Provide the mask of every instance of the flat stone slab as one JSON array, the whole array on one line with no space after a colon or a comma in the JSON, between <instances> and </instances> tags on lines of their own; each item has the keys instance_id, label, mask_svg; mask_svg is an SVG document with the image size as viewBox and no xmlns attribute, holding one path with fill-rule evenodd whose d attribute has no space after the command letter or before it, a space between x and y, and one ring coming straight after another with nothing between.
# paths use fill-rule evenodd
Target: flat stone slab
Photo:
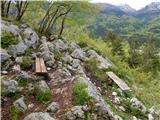
<instances>
[{"instance_id":1,"label":"flat stone slab","mask_svg":"<svg viewBox=\"0 0 160 120\"><path fill-rule=\"evenodd\" d=\"M112 80L124 91L130 90L130 89L126 83L115 74L112 72L106 72L107 76Z\"/></svg>"}]
</instances>

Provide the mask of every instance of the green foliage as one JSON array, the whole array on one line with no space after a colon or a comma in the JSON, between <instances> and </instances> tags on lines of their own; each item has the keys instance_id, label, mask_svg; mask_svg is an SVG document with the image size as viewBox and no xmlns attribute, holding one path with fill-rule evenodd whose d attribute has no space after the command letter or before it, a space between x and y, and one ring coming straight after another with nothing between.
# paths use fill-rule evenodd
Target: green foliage
<instances>
[{"instance_id":1,"label":"green foliage","mask_svg":"<svg viewBox=\"0 0 160 120\"><path fill-rule=\"evenodd\" d=\"M42 102L46 102L51 100L52 96L52 94L50 90L46 90L46 91L38 93L36 97L37 100Z\"/></svg>"},{"instance_id":2,"label":"green foliage","mask_svg":"<svg viewBox=\"0 0 160 120\"><path fill-rule=\"evenodd\" d=\"M82 48L89 46L86 44L87 43L82 41L77 44Z\"/></svg>"},{"instance_id":3,"label":"green foliage","mask_svg":"<svg viewBox=\"0 0 160 120\"><path fill-rule=\"evenodd\" d=\"M18 83L18 85L23 86L27 86L29 82L29 80L23 79L17 79Z\"/></svg>"},{"instance_id":4,"label":"green foliage","mask_svg":"<svg viewBox=\"0 0 160 120\"><path fill-rule=\"evenodd\" d=\"M54 51L54 57L56 61L61 61L64 55L62 52L58 51Z\"/></svg>"},{"instance_id":5,"label":"green foliage","mask_svg":"<svg viewBox=\"0 0 160 120\"><path fill-rule=\"evenodd\" d=\"M3 48L7 48L11 45L14 44L12 45L17 44L18 44L19 41L17 37L16 37L11 33L7 32L3 32L2 30L1 43L1 47Z\"/></svg>"},{"instance_id":6,"label":"green foliage","mask_svg":"<svg viewBox=\"0 0 160 120\"><path fill-rule=\"evenodd\" d=\"M88 99L89 101L89 96L86 90L87 86L85 83L77 82L76 82L73 88L73 101L75 105L84 105L82 104L87 103Z\"/></svg>"},{"instance_id":7,"label":"green foliage","mask_svg":"<svg viewBox=\"0 0 160 120\"><path fill-rule=\"evenodd\" d=\"M34 62L30 56L24 56L23 58L23 62L21 64L21 68L25 70L28 69L30 69L32 66Z\"/></svg>"},{"instance_id":8,"label":"green foliage","mask_svg":"<svg viewBox=\"0 0 160 120\"><path fill-rule=\"evenodd\" d=\"M10 111L11 115L11 119L13 120L17 120L19 115L22 113L17 107L13 106L11 106Z\"/></svg>"},{"instance_id":9,"label":"green foliage","mask_svg":"<svg viewBox=\"0 0 160 120\"><path fill-rule=\"evenodd\" d=\"M98 68L98 63L96 59L92 58L93 59L90 59L86 61L85 62L84 67L85 65L85 69L89 72L93 74L91 75L93 75L99 79L99 80L104 81L107 79L106 74L107 69L102 69Z\"/></svg>"}]
</instances>

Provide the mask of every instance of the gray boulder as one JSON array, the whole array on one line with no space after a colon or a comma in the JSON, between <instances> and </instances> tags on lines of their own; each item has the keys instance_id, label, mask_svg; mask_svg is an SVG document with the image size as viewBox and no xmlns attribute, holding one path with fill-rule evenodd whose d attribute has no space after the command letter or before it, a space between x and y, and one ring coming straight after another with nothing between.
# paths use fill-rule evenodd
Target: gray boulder
<instances>
[{"instance_id":1,"label":"gray boulder","mask_svg":"<svg viewBox=\"0 0 160 120\"><path fill-rule=\"evenodd\" d=\"M83 61L86 59L86 53L81 49L76 49L72 52L71 56L74 58L79 59Z\"/></svg>"},{"instance_id":2,"label":"gray boulder","mask_svg":"<svg viewBox=\"0 0 160 120\"><path fill-rule=\"evenodd\" d=\"M23 111L27 110L27 106L24 101L24 97L22 97L20 98L13 103L13 105L21 111Z\"/></svg>"},{"instance_id":3,"label":"gray boulder","mask_svg":"<svg viewBox=\"0 0 160 120\"><path fill-rule=\"evenodd\" d=\"M40 46L40 51L42 52L42 56L44 60L50 68L51 67L53 66L55 61L54 58L54 53L50 51L52 50L49 49L49 45L47 44L50 44L46 41L46 37L42 36L41 40L42 44Z\"/></svg>"},{"instance_id":4,"label":"gray boulder","mask_svg":"<svg viewBox=\"0 0 160 120\"><path fill-rule=\"evenodd\" d=\"M57 102L53 102L47 107L47 111L53 113L57 112L59 109L59 104Z\"/></svg>"},{"instance_id":5,"label":"gray boulder","mask_svg":"<svg viewBox=\"0 0 160 120\"><path fill-rule=\"evenodd\" d=\"M97 67L102 68L108 68L108 67L113 65L109 59L105 58L101 57L103 56L98 55L98 53L93 50L89 50L87 53L90 59L91 58L95 58L99 64L99 66Z\"/></svg>"},{"instance_id":6,"label":"gray boulder","mask_svg":"<svg viewBox=\"0 0 160 120\"><path fill-rule=\"evenodd\" d=\"M23 43L25 42L21 41L16 45L10 45L8 49L8 53L13 56L16 57L17 55L21 55L25 53L25 52L28 48L29 47L25 44Z\"/></svg>"},{"instance_id":7,"label":"gray boulder","mask_svg":"<svg viewBox=\"0 0 160 120\"><path fill-rule=\"evenodd\" d=\"M146 108L141 101L140 101L136 98L132 98L130 101L132 106L139 109L140 110L145 113L146 112Z\"/></svg>"},{"instance_id":8,"label":"gray boulder","mask_svg":"<svg viewBox=\"0 0 160 120\"><path fill-rule=\"evenodd\" d=\"M27 72L23 71L17 71L17 76L19 79L28 80L32 80L32 78Z\"/></svg>"},{"instance_id":9,"label":"gray boulder","mask_svg":"<svg viewBox=\"0 0 160 120\"><path fill-rule=\"evenodd\" d=\"M13 80L2 80L2 86L6 89L2 89L5 90L3 92L15 93L16 92L19 90L17 81Z\"/></svg>"},{"instance_id":10,"label":"gray boulder","mask_svg":"<svg viewBox=\"0 0 160 120\"><path fill-rule=\"evenodd\" d=\"M25 117L24 120L56 120L50 116L47 112L35 112L37 113L32 113Z\"/></svg>"},{"instance_id":11,"label":"gray boulder","mask_svg":"<svg viewBox=\"0 0 160 120\"><path fill-rule=\"evenodd\" d=\"M65 115L67 120L74 120L81 119L85 119L85 111L83 110L83 106L75 106L71 108L66 114L67 115Z\"/></svg>"},{"instance_id":12,"label":"gray boulder","mask_svg":"<svg viewBox=\"0 0 160 120\"><path fill-rule=\"evenodd\" d=\"M41 81L40 80L36 86L39 90L45 92L46 90L50 90L50 89L46 82L42 80Z\"/></svg>"},{"instance_id":13,"label":"gray boulder","mask_svg":"<svg viewBox=\"0 0 160 120\"><path fill-rule=\"evenodd\" d=\"M19 26L13 25L13 24L2 20L1 23L2 32L3 31L5 31L13 33L16 37L17 34L18 36L20 32L20 29L17 27Z\"/></svg>"},{"instance_id":14,"label":"gray boulder","mask_svg":"<svg viewBox=\"0 0 160 120\"><path fill-rule=\"evenodd\" d=\"M1 60L2 63L6 61L10 58L10 56L5 49L0 48L0 52Z\"/></svg>"},{"instance_id":15,"label":"gray boulder","mask_svg":"<svg viewBox=\"0 0 160 120\"><path fill-rule=\"evenodd\" d=\"M69 44L69 48L74 49L79 49L80 48L78 44L76 42L72 42Z\"/></svg>"},{"instance_id":16,"label":"gray boulder","mask_svg":"<svg viewBox=\"0 0 160 120\"><path fill-rule=\"evenodd\" d=\"M34 32L31 28L27 27L29 28L24 29L23 35L25 36L23 36L25 44L29 47L33 46L31 47L36 48L36 45L39 39L39 38L35 31Z\"/></svg>"},{"instance_id":17,"label":"gray boulder","mask_svg":"<svg viewBox=\"0 0 160 120\"><path fill-rule=\"evenodd\" d=\"M66 41L59 39L57 40L56 40L52 42L54 45L54 49L57 51L63 51L68 49L68 45Z\"/></svg>"}]
</instances>

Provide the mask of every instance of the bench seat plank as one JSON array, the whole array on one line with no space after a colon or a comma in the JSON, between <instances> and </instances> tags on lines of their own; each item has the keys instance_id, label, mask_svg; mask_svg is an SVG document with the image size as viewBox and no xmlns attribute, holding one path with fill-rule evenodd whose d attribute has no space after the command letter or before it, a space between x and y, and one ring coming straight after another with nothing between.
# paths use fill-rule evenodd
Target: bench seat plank
<instances>
[{"instance_id":1,"label":"bench seat plank","mask_svg":"<svg viewBox=\"0 0 160 120\"><path fill-rule=\"evenodd\" d=\"M40 61L39 58L36 58L35 62L36 66L36 73L40 73L41 71Z\"/></svg>"},{"instance_id":2,"label":"bench seat plank","mask_svg":"<svg viewBox=\"0 0 160 120\"><path fill-rule=\"evenodd\" d=\"M43 73L47 73L46 67L43 59L41 58L39 58L41 69L42 74Z\"/></svg>"},{"instance_id":3,"label":"bench seat plank","mask_svg":"<svg viewBox=\"0 0 160 120\"><path fill-rule=\"evenodd\" d=\"M126 83L112 72L106 72L106 73L110 79L111 78L122 90L126 91L124 90L130 90L130 89Z\"/></svg>"}]
</instances>

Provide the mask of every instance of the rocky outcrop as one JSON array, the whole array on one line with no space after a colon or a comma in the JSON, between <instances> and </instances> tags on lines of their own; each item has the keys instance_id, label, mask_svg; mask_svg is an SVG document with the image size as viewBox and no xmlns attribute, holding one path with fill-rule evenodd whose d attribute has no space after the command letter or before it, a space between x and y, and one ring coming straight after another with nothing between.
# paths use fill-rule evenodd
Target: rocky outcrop
<instances>
[{"instance_id":1,"label":"rocky outcrop","mask_svg":"<svg viewBox=\"0 0 160 120\"><path fill-rule=\"evenodd\" d=\"M77 79L77 81L85 83L88 87L87 86L87 90L89 95L90 96L94 99L96 103L96 107L98 111L98 115L99 113L101 117L102 115L102 118L99 118L103 120L104 118L109 119L117 120L118 117L118 120L122 120L122 118L121 118L117 115L114 114L106 103L102 97L100 93L95 86L90 80L90 79L85 76L81 77L78 76Z\"/></svg>"},{"instance_id":2,"label":"rocky outcrop","mask_svg":"<svg viewBox=\"0 0 160 120\"><path fill-rule=\"evenodd\" d=\"M42 36L41 40L42 44L40 46L40 50L42 54L42 56L44 60L47 64L49 67L53 67L55 61L54 58L54 53L50 51L53 51L53 47L52 43L48 42L47 43L46 37Z\"/></svg>"},{"instance_id":3,"label":"rocky outcrop","mask_svg":"<svg viewBox=\"0 0 160 120\"><path fill-rule=\"evenodd\" d=\"M50 116L47 112L35 112L37 113L32 113L25 117L24 120L56 120Z\"/></svg>"},{"instance_id":4,"label":"rocky outcrop","mask_svg":"<svg viewBox=\"0 0 160 120\"><path fill-rule=\"evenodd\" d=\"M105 58L104 58L98 54L98 53L93 50L88 50L87 53L88 57L91 58L95 58L99 64L99 66L97 67L102 68L108 68L108 67L113 65L109 59Z\"/></svg>"},{"instance_id":5,"label":"rocky outcrop","mask_svg":"<svg viewBox=\"0 0 160 120\"><path fill-rule=\"evenodd\" d=\"M75 49L71 55L73 58L78 59L84 61L86 57L86 53L81 49Z\"/></svg>"},{"instance_id":6,"label":"rocky outcrop","mask_svg":"<svg viewBox=\"0 0 160 120\"><path fill-rule=\"evenodd\" d=\"M5 49L0 48L0 52L1 60L2 63L6 61L10 58L10 56Z\"/></svg>"},{"instance_id":7,"label":"rocky outcrop","mask_svg":"<svg viewBox=\"0 0 160 120\"><path fill-rule=\"evenodd\" d=\"M16 57L17 55L21 55L24 54L27 49L31 47L36 48L36 46L38 42L39 38L35 31L34 31L29 27L22 29L21 27L21 29L17 26L12 23L4 21L2 21L2 31L11 32L19 41L19 43L15 45L10 45L8 48L8 53L13 56Z\"/></svg>"},{"instance_id":8,"label":"rocky outcrop","mask_svg":"<svg viewBox=\"0 0 160 120\"><path fill-rule=\"evenodd\" d=\"M68 49L67 41L66 41L59 39L57 40L56 40L52 42L54 46L54 50L57 51L63 51Z\"/></svg>"}]
</instances>

